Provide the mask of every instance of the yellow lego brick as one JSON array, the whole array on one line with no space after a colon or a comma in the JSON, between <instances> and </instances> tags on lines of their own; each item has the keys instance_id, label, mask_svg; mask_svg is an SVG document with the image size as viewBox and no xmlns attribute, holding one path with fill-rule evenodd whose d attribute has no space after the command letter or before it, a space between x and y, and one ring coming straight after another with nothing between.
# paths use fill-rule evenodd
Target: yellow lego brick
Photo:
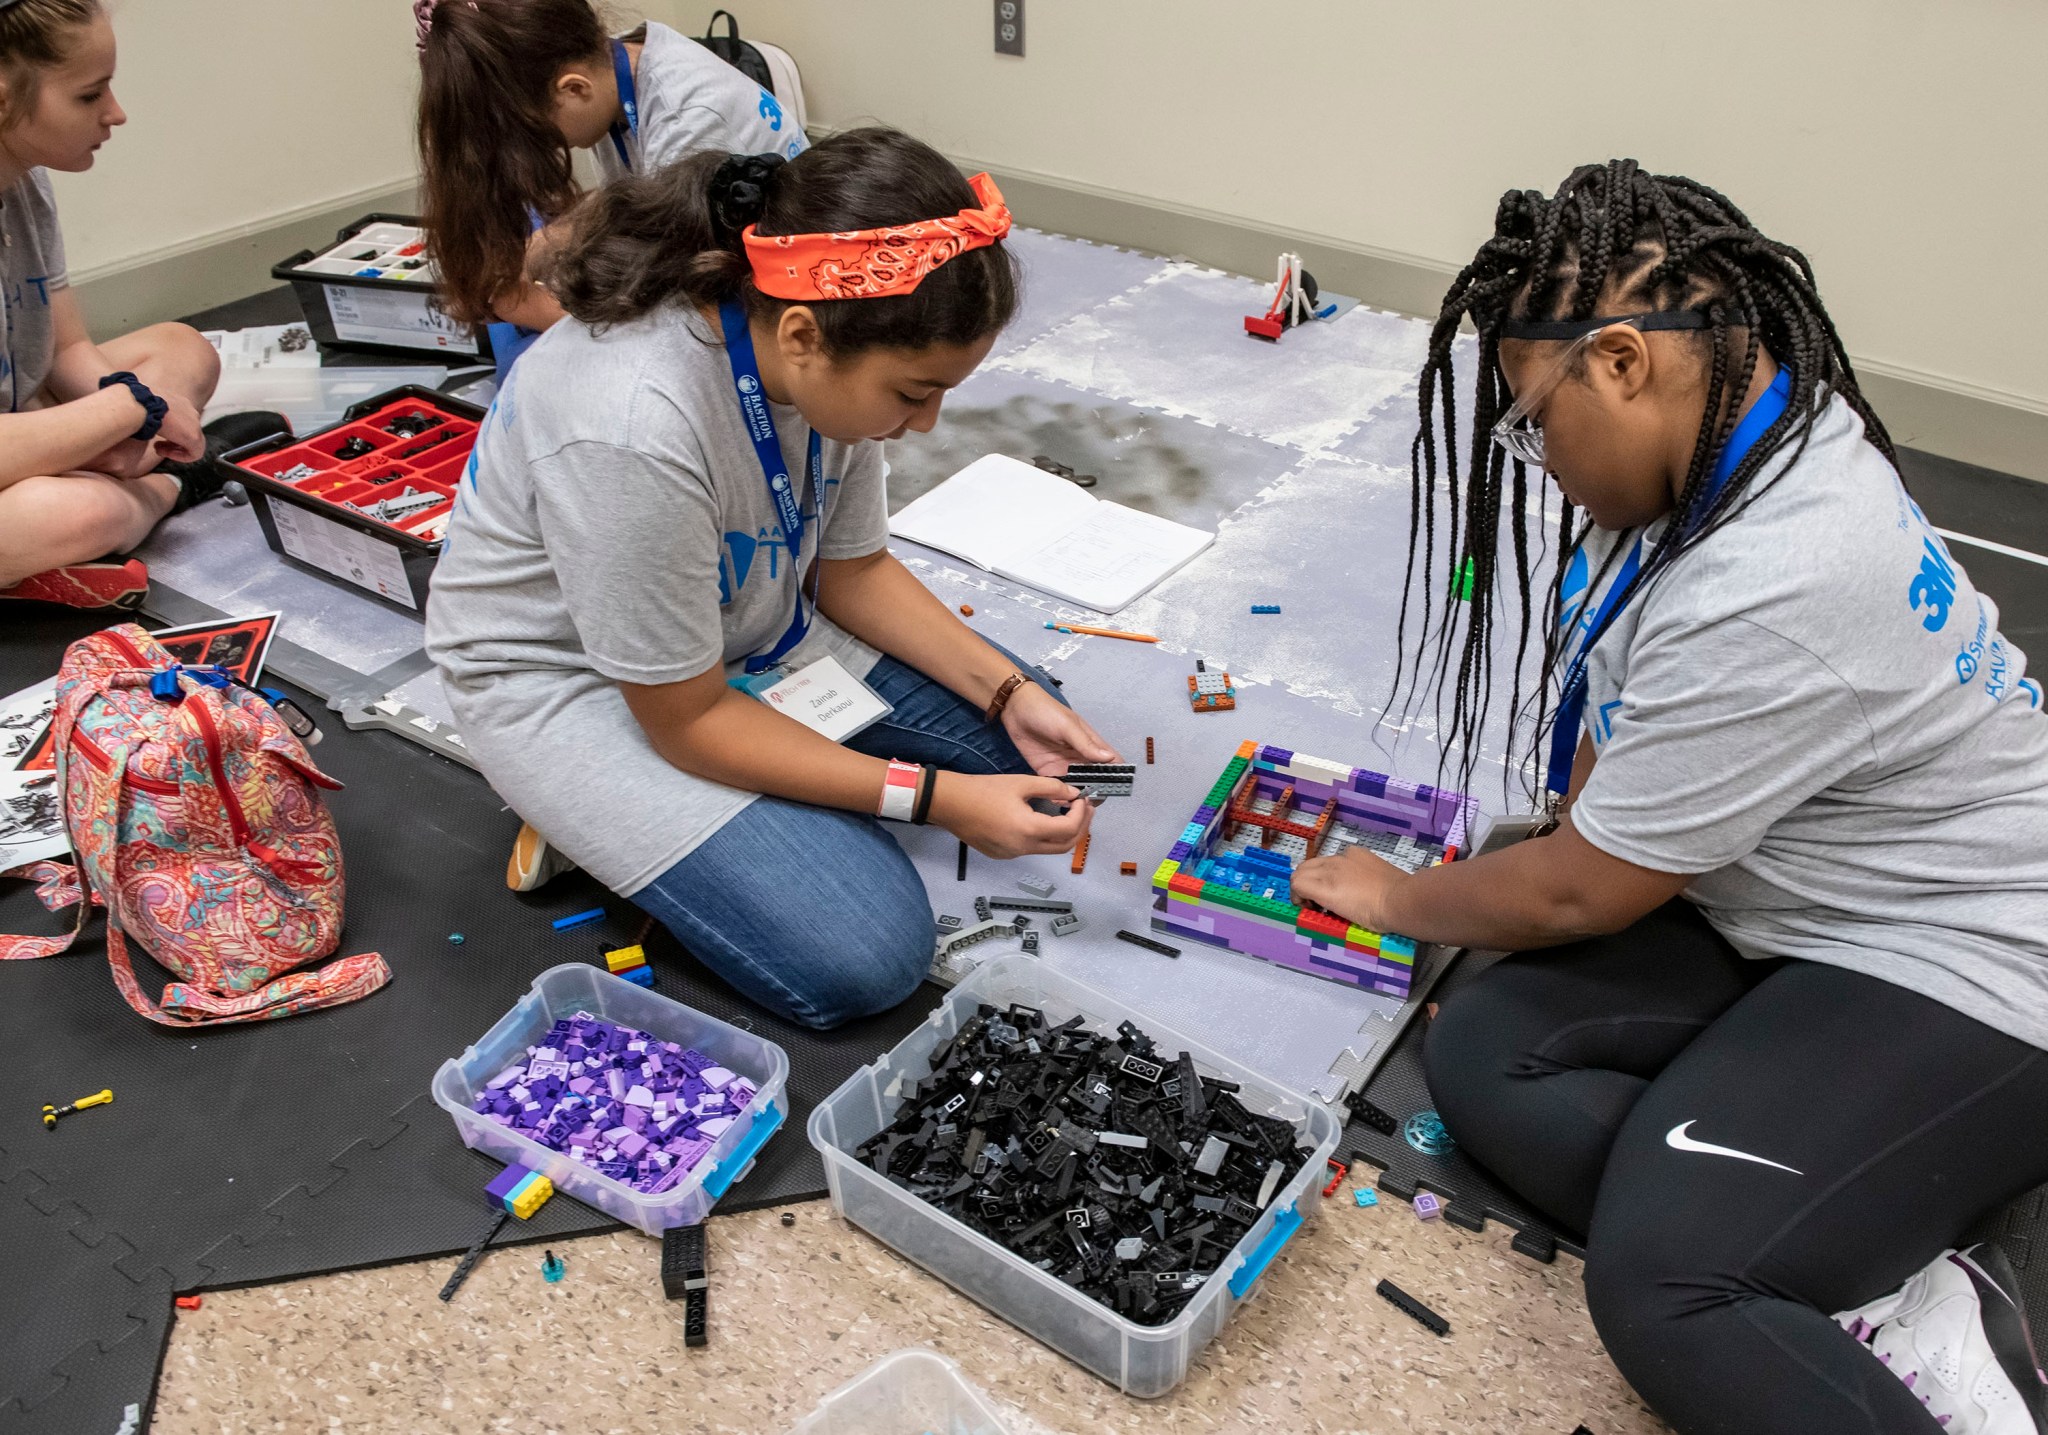
<instances>
[{"instance_id":1,"label":"yellow lego brick","mask_svg":"<svg viewBox=\"0 0 2048 1435\"><path fill-rule=\"evenodd\" d=\"M531 1181L523 1182L516 1192L510 1206L512 1213L521 1220L527 1220L555 1193L551 1181L544 1175L535 1175Z\"/></svg>"},{"instance_id":2,"label":"yellow lego brick","mask_svg":"<svg viewBox=\"0 0 2048 1435\"><path fill-rule=\"evenodd\" d=\"M609 971L616 974L633 967L644 965L646 961L643 949L639 944L606 952L605 957Z\"/></svg>"},{"instance_id":3,"label":"yellow lego brick","mask_svg":"<svg viewBox=\"0 0 2048 1435\"><path fill-rule=\"evenodd\" d=\"M1152 883L1154 887L1165 887L1173 876L1177 874L1180 869L1180 864L1177 860L1167 859L1162 862L1153 874Z\"/></svg>"}]
</instances>

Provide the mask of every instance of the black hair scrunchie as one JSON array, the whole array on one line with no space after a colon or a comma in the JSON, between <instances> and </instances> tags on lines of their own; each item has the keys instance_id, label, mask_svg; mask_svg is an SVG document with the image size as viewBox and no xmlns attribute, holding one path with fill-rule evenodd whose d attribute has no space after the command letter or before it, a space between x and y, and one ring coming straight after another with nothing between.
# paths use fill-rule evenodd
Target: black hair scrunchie
<instances>
[{"instance_id":1,"label":"black hair scrunchie","mask_svg":"<svg viewBox=\"0 0 2048 1435\"><path fill-rule=\"evenodd\" d=\"M729 154L714 173L709 190L709 200L712 216L726 238L735 239L749 225L758 222L765 207L768 186L777 170L785 163L784 157L774 152L754 155Z\"/></svg>"}]
</instances>

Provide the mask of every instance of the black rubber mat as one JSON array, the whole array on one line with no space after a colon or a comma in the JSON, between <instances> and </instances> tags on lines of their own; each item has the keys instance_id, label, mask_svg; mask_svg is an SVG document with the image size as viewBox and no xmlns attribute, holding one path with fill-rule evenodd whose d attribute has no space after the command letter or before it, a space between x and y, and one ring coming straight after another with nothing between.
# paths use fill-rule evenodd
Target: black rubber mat
<instances>
[{"instance_id":1,"label":"black rubber mat","mask_svg":"<svg viewBox=\"0 0 2048 1435\"><path fill-rule=\"evenodd\" d=\"M330 798L349 866L345 952L381 950L395 971L391 986L354 1006L253 1025L179 1033L133 1015L114 991L97 925L75 955L9 964L0 975L0 1224L9 1277L0 1307L0 1431L116 1431L132 1404L145 1420L168 1327L170 1294L455 1252L475 1237L495 1163L462 1149L451 1121L424 1096L434 1069L485 1031L549 965L595 959L600 940L632 940L641 914L578 876L526 898L506 891L501 872L517 823L476 775L383 732L350 732L331 721L314 757L348 788ZM791 1057L788 1120L722 1210L822 1195L823 1169L802 1131L814 1102L917 1025L942 994L929 986L896 1012L826 1035L795 1028L747 1004L660 934L648 946L661 994L748 1025ZM104 616L9 609L0 676L7 692L54 672L66 642L105 623ZM12 881L0 889L0 931L54 931L66 925ZM538 1239L610 1226L610 1219L561 1198L516 1235ZM39 1106L112 1086L116 1100L43 1130ZM557 934L550 919L602 904L608 920ZM142 961L137 974L152 992L166 976Z\"/></svg>"},{"instance_id":2,"label":"black rubber mat","mask_svg":"<svg viewBox=\"0 0 2048 1435\"><path fill-rule=\"evenodd\" d=\"M1581 1241L1526 1205L1484 1168L1457 1149L1441 1157L1416 1152L1399 1134L1389 1137L1355 1119L1348 1123L1338 1150L1381 1170L1376 1187L1409 1202L1425 1188L1445 1201L1444 1219L1473 1231L1482 1230L1489 1216L1514 1230L1513 1249L1540 1261L1552 1261L1559 1249L1583 1258ZM2004 1211L1989 1214L1963 1241L1997 1240L2018 1271L2032 1329L2048 1332L2048 1186L2025 1196ZM1392 1053L1368 1083L1364 1096L1399 1121L1433 1106L1420 1057L1426 1023L1418 1020L1399 1038ZM1465 955L1441 979L1432 997L1441 1004L1481 974L1493 959Z\"/></svg>"}]
</instances>

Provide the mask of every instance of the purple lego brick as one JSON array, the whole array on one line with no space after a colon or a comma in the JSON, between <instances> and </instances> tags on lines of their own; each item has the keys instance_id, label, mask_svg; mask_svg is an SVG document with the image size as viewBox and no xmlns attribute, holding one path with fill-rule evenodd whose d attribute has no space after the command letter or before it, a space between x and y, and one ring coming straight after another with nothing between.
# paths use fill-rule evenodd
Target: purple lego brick
<instances>
[{"instance_id":1,"label":"purple lego brick","mask_svg":"<svg viewBox=\"0 0 2048 1435\"><path fill-rule=\"evenodd\" d=\"M1259 747L1257 754L1258 759L1281 766L1289 764L1294 760L1295 755L1293 751L1269 745Z\"/></svg>"},{"instance_id":2,"label":"purple lego brick","mask_svg":"<svg viewBox=\"0 0 2048 1435\"><path fill-rule=\"evenodd\" d=\"M515 1164L506 1166L486 1187L486 1196L493 1205L502 1205L521 1181L533 1173L523 1166Z\"/></svg>"}]
</instances>

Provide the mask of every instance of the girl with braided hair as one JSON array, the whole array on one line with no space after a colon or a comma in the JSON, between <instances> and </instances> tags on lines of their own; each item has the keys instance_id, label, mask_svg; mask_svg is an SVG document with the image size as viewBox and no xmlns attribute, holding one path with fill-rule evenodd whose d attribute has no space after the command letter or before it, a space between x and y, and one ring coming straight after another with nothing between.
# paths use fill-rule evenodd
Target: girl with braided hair
<instances>
[{"instance_id":1,"label":"girl with braided hair","mask_svg":"<svg viewBox=\"0 0 2048 1435\"><path fill-rule=\"evenodd\" d=\"M888 552L882 441L932 429L945 396L978 366L1017 307L1007 208L986 175L967 180L932 148L890 129L835 134L795 159L702 155L609 185L578 210L552 279L570 316L541 337L500 388L461 487L427 613L427 637L469 750L497 791L527 822L512 868L545 876L564 856L665 924L693 955L766 1008L826 1028L897 1005L917 987L933 961L933 911L922 880L878 818L939 826L991 857L1069 851L1087 831L1091 807L1056 773L1116 756L1037 671L979 637ZM887 707L855 732L830 721L870 691Z\"/></svg>"},{"instance_id":2,"label":"girl with braided hair","mask_svg":"<svg viewBox=\"0 0 2048 1435\"><path fill-rule=\"evenodd\" d=\"M1406 682L1432 691L1468 780L1489 708L1500 623L1513 629L1515 758L1539 754L1554 827L1513 847L1411 876L1361 852L1304 863L1293 890L1371 929L1513 953L1445 1002L1424 1049L1437 1107L1468 1153L1583 1242L1594 1324L1626 1377L1680 1432L2042 1435L2048 1428L2048 1379L2030 1342L2013 1270L1990 1243L1959 1251L1974 1224L2048 1178L2048 727L2024 658L1901 484L1887 432L1862 394L1807 261L1705 185L1619 162L1577 170L1554 195L1510 191L1487 241L1452 285L1431 336L1414 451L1414 552L1402 620L1417 636ZM1464 322L1478 334L1471 417L1459 424L1452 352ZM1546 473L1563 494L1548 578L1541 552ZM1535 645L1543 665L1525 700L1520 658ZM1454 601L1451 575L1470 560L1470 603Z\"/></svg>"},{"instance_id":3,"label":"girl with braided hair","mask_svg":"<svg viewBox=\"0 0 2048 1435\"><path fill-rule=\"evenodd\" d=\"M428 247L437 267L442 300L451 316L465 323L492 324L493 351L506 369L534 335L562 318L562 306L533 278L553 224L580 198L571 156L586 149L605 181L652 170L697 152L771 152L792 158L807 140L773 96L693 39L652 21L614 39L592 0L413 0L422 74L417 127Z\"/></svg>"}]
</instances>

